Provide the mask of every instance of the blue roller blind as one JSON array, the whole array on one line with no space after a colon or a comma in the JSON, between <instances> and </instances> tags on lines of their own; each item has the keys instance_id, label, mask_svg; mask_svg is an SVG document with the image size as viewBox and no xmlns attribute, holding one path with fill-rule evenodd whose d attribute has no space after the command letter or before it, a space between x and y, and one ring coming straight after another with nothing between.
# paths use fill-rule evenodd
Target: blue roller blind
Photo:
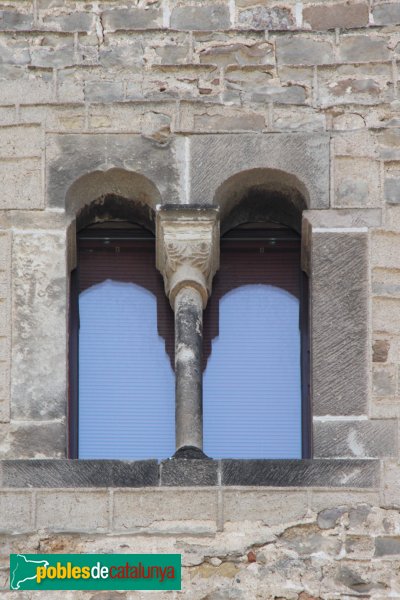
<instances>
[{"instance_id":1,"label":"blue roller blind","mask_svg":"<svg viewBox=\"0 0 400 600\"><path fill-rule=\"evenodd\" d=\"M277 241L265 239L256 241L227 240L221 244L221 267L214 281L213 290L204 318L205 348L203 389L204 409L204 452L215 458L300 458L302 454L301 362L300 357L299 303L300 289L300 251L298 241Z\"/></svg>"},{"instance_id":2,"label":"blue roller blind","mask_svg":"<svg viewBox=\"0 0 400 600\"><path fill-rule=\"evenodd\" d=\"M154 266L154 241L95 241L87 240L80 243L79 348L79 458L158 459L170 457L175 449L174 398L174 375L171 363L171 334L173 330L173 316L162 289L162 282Z\"/></svg>"}]
</instances>

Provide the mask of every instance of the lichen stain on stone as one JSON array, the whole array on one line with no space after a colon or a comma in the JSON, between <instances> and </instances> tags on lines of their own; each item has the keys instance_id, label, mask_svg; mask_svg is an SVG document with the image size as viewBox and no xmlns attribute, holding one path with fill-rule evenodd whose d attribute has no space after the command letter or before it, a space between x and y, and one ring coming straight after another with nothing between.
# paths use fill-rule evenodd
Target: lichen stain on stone
<instances>
[{"instance_id":1,"label":"lichen stain on stone","mask_svg":"<svg viewBox=\"0 0 400 600\"><path fill-rule=\"evenodd\" d=\"M347 440L348 446L353 455L357 457L363 457L367 455L366 449L360 440L357 436L357 431L353 430L349 432Z\"/></svg>"},{"instance_id":2,"label":"lichen stain on stone","mask_svg":"<svg viewBox=\"0 0 400 600\"><path fill-rule=\"evenodd\" d=\"M223 562L220 566L215 567L208 563L204 563L199 566L197 566L190 570L193 577L197 576L204 578L213 578L217 577L232 578L236 576L238 569L237 565L235 563L227 561L229 562Z\"/></svg>"}]
</instances>

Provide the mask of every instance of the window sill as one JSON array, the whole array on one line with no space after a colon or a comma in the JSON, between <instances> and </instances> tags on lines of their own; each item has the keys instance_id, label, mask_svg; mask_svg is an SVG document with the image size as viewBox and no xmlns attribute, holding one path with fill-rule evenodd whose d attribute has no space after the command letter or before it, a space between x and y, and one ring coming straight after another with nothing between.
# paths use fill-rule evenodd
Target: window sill
<instances>
[{"instance_id":1,"label":"window sill","mask_svg":"<svg viewBox=\"0 0 400 600\"><path fill-rule=\"evenodd\" d=\"M227 459L221 460L206 460L172 459L159 463L155 460L133 461L107 460L37 459L0 460L1 487L14 488L33 487L37 488L122 487L217 486L313 487L360 488L375 488L379 486L379 460L365 459L252 460Z\"/></svg>"}]
</instances>

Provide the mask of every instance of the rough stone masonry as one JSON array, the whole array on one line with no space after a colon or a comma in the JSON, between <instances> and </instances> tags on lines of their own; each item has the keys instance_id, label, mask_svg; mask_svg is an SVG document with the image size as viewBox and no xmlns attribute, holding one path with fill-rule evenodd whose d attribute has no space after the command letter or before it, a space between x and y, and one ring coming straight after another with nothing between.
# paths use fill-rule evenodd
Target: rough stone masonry
<instances>
[{"instance_id":1,"label":"rough stone masonry","mask_svg":"<svg viewBox=\"0 0 400 600\"><path fill-rule=\"evenodd\" d=\"M400 59L400 3L396 0L95 0L0 0L0 22L0 598L36 600L40 593L9 591L8 555L12 552L180 552L183 556L183 592L62 592L64 600L163 600L335 600L400 598L400 471L398 439L400 412L400 108L398 68ZM156 203L213 203L212 190L221 189L222 212L230 203L219 184L244 169L277 168L275 157L284 172L296 170L309 191L310 203L304 217L303 239L313 239L303 260L313 269L314 419L314 460L300 465L239 465L235 461L146 464L70 465L66 459L68 265L73 259L70 242L76 210L105 193L118 193L129 199L133 188ZM215 168L204 159L206 149L217 156L226 145L235 151ZM335 317L345 311L340 350L332 347ZM341 274L340 282L332 279L332 270ZM355 270L348 262L355 255ZM252 151L259 142L262 153Z\"/></svg>"}]
</instances>

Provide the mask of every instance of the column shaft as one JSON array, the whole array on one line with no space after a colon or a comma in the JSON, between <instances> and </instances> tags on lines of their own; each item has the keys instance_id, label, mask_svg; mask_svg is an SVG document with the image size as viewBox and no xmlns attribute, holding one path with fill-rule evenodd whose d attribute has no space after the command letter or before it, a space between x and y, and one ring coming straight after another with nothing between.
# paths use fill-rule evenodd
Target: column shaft
<instances>
[{"instance_id":1,"label":"column shaft","mask_svg":"<svg viewBox=\"0 0 400 600\"><path fill-rule=\"evenodd\" d=\"M202 327L203 305L202 297L199 291L193 287L184 287L178 293L175 299L175 364L176 386L176 450L186 446L193 446L201 450L203 443L202 405Z\"/></svg>"}]
</instances>

